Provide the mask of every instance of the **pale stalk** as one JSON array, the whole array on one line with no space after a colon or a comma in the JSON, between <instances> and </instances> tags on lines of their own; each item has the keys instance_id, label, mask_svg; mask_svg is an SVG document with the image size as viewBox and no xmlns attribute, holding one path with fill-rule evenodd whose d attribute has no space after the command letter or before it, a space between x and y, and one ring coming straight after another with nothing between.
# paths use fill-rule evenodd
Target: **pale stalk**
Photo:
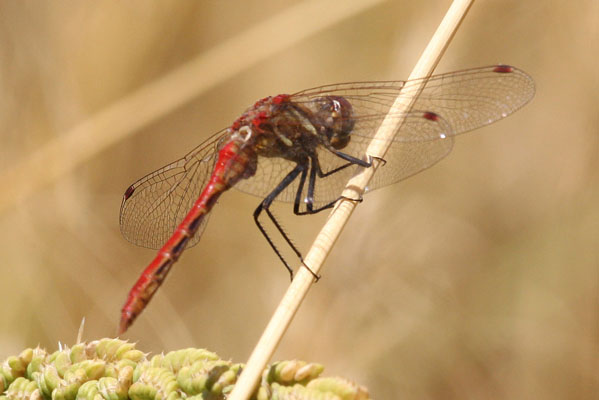
<instances>
[{"instance_id":1,"label":"pale stalk","mask_svg":"<svg viewBox=\"0 0 599 400\"><path fill-rule=\"evenodd\" d=\"M261 374L271 357L314 280L312 273L305 268L301 267L281 301L249 359L228 400L244 400L250 397L259 381ZM433 71L474 0L455 0L452 4L409 77L411 79L430 77ZM339 200L303 261L317 275L358 202L349 200ZM395 116L384 120L368 148L366 153L373 156L383 158L395 134L404 120L397 119L396 115L406 115L418 96L408 96L402 97L401 92L387 114ZM375 159L372 167L363 169L348 182L342 196L350 199L360 198L380 163ZM420 92L424 87L427 80L421 80L420 87L410 86Z\"/></svg>"}]
</instances>

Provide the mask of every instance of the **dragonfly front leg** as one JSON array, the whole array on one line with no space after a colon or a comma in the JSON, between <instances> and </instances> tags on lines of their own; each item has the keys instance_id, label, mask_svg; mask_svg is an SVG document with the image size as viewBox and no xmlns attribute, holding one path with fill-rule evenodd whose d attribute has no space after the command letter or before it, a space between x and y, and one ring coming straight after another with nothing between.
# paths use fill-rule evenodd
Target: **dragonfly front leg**
<instances>
[{"instance_id":1,"label":"dragonfly front leg","mask_svg":"<svg viewBox=\"0 0 599 400\"><path fill-rule=\"evenodd\" d=\"M299 186L294 205L294 214L299 215L314 214L333 207L339 200L347 197L340 196L336 199L318 208L314 209L314 194L316 182L316 175L320 178L324 178L334 174L352 165L358 165L364 167L368 167L372 166L372 159L375 157L369 156L368 162L331 148L329 150L341 158L349 162L327 172L323 172L316 156L311 158L311 164L310 175L308 183L308 192L305 199L306 207L306 211L300 211L302 201L301 197L303 188L303 181ZM359 200L347 198L349 200L362 201L361 197Z\"/></svg>"}]
</instances>

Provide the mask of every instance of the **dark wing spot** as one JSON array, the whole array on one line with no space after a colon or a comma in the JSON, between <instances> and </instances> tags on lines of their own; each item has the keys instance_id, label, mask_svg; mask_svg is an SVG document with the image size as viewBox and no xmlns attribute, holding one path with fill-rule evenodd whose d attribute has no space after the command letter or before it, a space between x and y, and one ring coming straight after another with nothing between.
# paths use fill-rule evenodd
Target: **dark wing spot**
<instances>
[{"instance_id":1,"label":"dark wing spot","mask_svg":"<svg viewBox=\"0 0 599 400\"><path fill-rule=\"evenodd\" d=\"M513 72L513 67L512 67L508 65L497 65L493 70L493 72L500 73L509 73Z\"/></svg>"},{"instance_id":2,"label":"dark wing spot","mask_svg":"<svg viewBox=\"0 0 599 400\"><path fill-rule=\"evenodd\" d=\"M427 112L423 113L423 118L433 121L438 121L439 119L439 115L433 112Z\"/></svg>"},{"instance_id":3,"label":"dark wing spot","mask_svg":"<svg viewBox=\"0 0 599 400\"><path fill-rule=\"evenodd\" d=\"M132 185L128 187L124 194L124 200L126 200L130 198L133 193L134 193L135 189L134 185Z\"/></svg>"}]
</instances>

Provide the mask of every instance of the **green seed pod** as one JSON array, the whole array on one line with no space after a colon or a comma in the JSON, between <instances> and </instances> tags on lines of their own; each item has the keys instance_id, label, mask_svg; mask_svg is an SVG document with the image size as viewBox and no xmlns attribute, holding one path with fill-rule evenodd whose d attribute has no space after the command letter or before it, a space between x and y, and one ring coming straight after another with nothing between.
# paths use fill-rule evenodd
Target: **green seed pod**
<instances>
[{"instance_id":1,"label":"green seed pod","mask_svg":"<svg viewBox=\"0 0 599 400\"><path fill-rule=\"evenodd\" d=\"M85 360L81 362L71 365L68 370L65 371L65 379L67 379L66 375L69 373L77 372L85 381L98 379L104 375L106 367L105 361L101 360ZM78 372L82 370L82 373Z\"/></svg>"},{"instance_id":2,"label":"green seed pod","mask_svg":"<svg viewBox=\"0 0 599 400\"><path fill-rule=\"evenodd\" d=\"M79 383L72 383L70 384L62 385L56 388L52 392L52 400L75 400L79 389L82 385Z\"/></svg>"},{"instance_id":3,"label":"green seed pod","mask_svg":"<svg viewBox=\"0 0 599 400\"><path fill-rule=\"evenodd\" d=\"M313 379L321 374L324 369L323 365L312 363L308 363L296 360L289 361L284 361L273 363L266 378L268 382L276 382L289 385L290 384L301 382L309 379Z\"/></svg>"},{"instance_id":4,"label":"green seed pod","mask_svg":"<svg viewBox=\"0 0 599 400\"><path fill-rule=\"evenodd\" d=\"M78 343L71 348L69 356L70 356L71 363L77 363L83 361L87 359L86 349L86 345L83 343Z\"/></svg>"},{"instance_id":5,"label":"green seed pod","mask_svg":"<svg viewBox=\"0 0 599 400\"><path fill-rule=\"evenodd\" d=\"M5 389L12 382L17 378L13 375L11 368L10 370L10 366L9 368L6 362L5 365L1 365L0 368L0 385L2 385Z\"/></svg>"},{"instance_id":6,"label":"green seed pod","mask_svg":"<svg viewBox=\"0 0 599 400\"><path fill-rule=\"evenodd\" d=\"M40 391L38 387L35 382L28 380L23 377L19 377L10 385L6 391L7 398L13 400L22 400L37 399L41 399Z\"/></svg>"},{"instance_id":7,"label":"green seed pod","mask_svg":"<svg viewBox=\"0 0 599 400\"><path fill-rule=\"evenodd\" d=\"M23 351L16 357L10 357L5 361L12 370L14 375L20 376L24 376L28 365L31 361L33 357L33 349L28 348Z\"/></svg>"},{"instance_id":8,"label":"green seed pod","mask_svg":"<svg viewBox=\"0 0 599 400\"><path fill-rule=\"evenodd\" d=\"M217 382L220 377L229 370L231 363L221 360L216 361L200 361L196 362L190 366L186 366L182 368L177 375L177 383L185 392L194 395L206 391L212 392L213 385ZM219 394L223 387L219 387L216 388Z\"/></svg>"},{"instance_id":9,"label":"green seed pod","mask_svg":"<svg viewBox=\"0 0 599 400\"><path fill-rule=\"evenodd\" d=\"M121 359L125 358L124 355L130 351L132 351L142 353L138 350L135 350L135 344L133 343L125 342L121 342L120 346L118 348L115 353L115 357L120 360Z\"/></svg>"},{"instance_id":10,"label":"green seed pod","mask_svg":"<svg viewBox=\"0 0 599 400\"><path fill-rule=\"evenodd\" d=\"M174 391L175 395L178 387L175 375L170 371L164 368L156 368L151 367L147 368L144 368L138 380L132 384L129 390L129 396L133 399L145 400L154 399L165 399L170 398Z\"/></svg>"},{"instance_id":11,"label":"green seed pod","mask_svg":"<svg viewBox=\"0 0 599 400\"><path fill-rule=\"evenodd\" d=\"M66 372L72 365L69 353L64 351L59 351L61 352L57 352L53 358L52 364L55 366L59 376L63 377Z\"/></svg>"},{"instance_id":12,"label":"green seed pod","mask_svg":"<svg viewBox=\"0 0 599 400\"><path fill-rule=\"evenodd\" d=\"M231 390L238 377L240 373L242 368L242 364L234 364L227 369L217 380L212 387L212 393L221 393L225 394Z\"/></svg>"},{"instance_id":13,"label":"green seed pod","mask_svg":"<svg viewBox=\"0 0 599 400\"><path fill-rule=\"evenodd\" d=\"M256 397L256 400L269 400L271 397L270 387L268 386L263 385L259 387Z\"/></svg>"},{"instance_id":14,"label":"green seed pod","mask_svg":"<svg viewBox=\"0 0 599 400\"><path fill-rule=\"evenodd\" d=\"M33 349L26 349L17 356L8 357L2 365L0 365L0 388L4 391L16 378L25 376L29 364L33 357Z\"/></svg>"},{"instance_id":15,"label":"green seed pod","mask_svg":"<svg viewBox=\"0 0 599 400\"><path fill-rule=\"evenodd\" d=\"M130 350L134 349L135 345L119 339L110 339L106 338L98 341L94 344L95 349L95 353L98 357L108 361L115 361L121 359L121 355L125 353Z\"/></svg>"},{"instance_id":16,"label":"green seed pod","mask_svg":"<svg viewBox=\"0 0 599 400\"><path fill-rule=\"evenodd\" d=\"M367 389L354 383L344 379L335 377L327 377L325 378L318 378L311 381L306 385L306 389L314 389L323 392L328 392L333 393L344 400L364 400L369 399L369 395Z\"/></svg>"},{"instance_id":17,"label":"green seed pod","mask_svg":"<svg viewBox=\"0 0 599 400\"><path fill-rule=\"evenodd\" d=\"M270 400L293 400L297 399L316 400L345 400L331 393L315 392L309 390L304 386L297 384L290 386L281 385L277 383L273 383L272 388L272 392Z\"/></svg>"},{"instance_id":18,"label":"green seed pod","mask_svg":"<svg viewBox=\"0 0 599 400\"><path fill-rule=\"evenodd\" d=\"M130 386L132 382L133 372L133 367L129 366L126 366L120 369L118 379L119 385L124 386Z\"/></svg>"},{"instance_id":19,"label":"green seed pod","mask_svg":"<svg viewBox=\"0 0 599 400\"><path fill-rule=\"evenodd\" d=\"M119 355L119 361L131 361L134 363L138 362L145 359L146 358L146 354L138 350L134 349L131 349L124 352Z\"/></svg>"},{"instance_id":20,"label":"green seed pod","mask_svg":"<svg viewBox=\"0 0 599 400\"><path fill-rule=\"evenodd\" d=\"M43 365L40 372L33 373L33 376L39 387L44 397L51 397L53 390L60 385L62 379L60 377L54 365L53 364Z\"/></svg>"},{"instance_id":21,"label":"green seed pod","mask_svg":"<svg viewBox=\"0 0 599 400\"><path fill-rule=\"evenodd\" d=\"M143 359L139 361L136 361L128 359L123 359L116 362L118 363L113 364L118 371L121 371L127 368L135 369L137 366L140 361L148 362Z\"/></svg>"},{"instance_id":22,"label":"green seed pod","mask_svg":"<svg viewBox=\"0 0 599 400\"><path fill-rule=\"evenodd\" d=\"M61 355L61 351L59 350L60 351L56 351L48 355L46 358L47 363L53 363L56 358L60 353Z\"/></svg>"},{"instance_id":23,"label":"green seed pod","mask_svg":"<svg viewBox=\"0 0 599 400\"><path fill-rule=\"evenodd\" d=\"M18 357L12 356L6 360L6 363L11 372L11 375L15 377L15 378L23 375L24 371L22 367L23 367L23 363L22 362Z\"/></svg>"},{"instance_id":24,"label":"green seed pod","mask_svg":"<svg viewBox=\"0 0 599 400\"><path fill-rule=\"evenodd\" d=\"M85 366L77 368L76 366L79 366L83 363L80 363L65 372L65 377L52 392L52 400L74 400L80 387L86 382L90 380L84 367Z\"/></svg>"},{"instance_id":25,"label":"green seed pod","mask_svg":"<svg viewBox=\"0 0 599 400\"><path fill-rule=\"evenodd\" d=\"M128 400L128 390L131 383L132 368L128 367L121 374L122 376L118 379L110 377L104 377L97 380L91 380L82 384L77 392L77 400Z\"/></svg>"},{"instance_id":26,"label":"green seed pod","mask_svg":"<svg viewBox=\"0 0 599 400\"><path fill-rule=\"evenodd\" d=\"M38 348L34 349L32 358L30 362L27 367L26 376L27 378L32 379L32 374L35 372L41 372L42 367L45 363L48 355L46 351L38 347Z\"/></svg>"},{"instance_id":27,"label":"green seed pod","mask_svg":"<svg viewBox=\"0 0 599 400\"><path fill-rule=\"evenodd\" d=\"M85 383L80 387L77 393L77 400L104 400L98 388L98 381L93 380Z\"/></svg>"},{"instance_id":28,"label":"green seed pod","mask_svg":"<svg viewBox=\"0 0 599 400\"><path fill-rule=\"evenodd\" d=\"M102 374L106 377L110 377L115 378L118 376L118 367L117 365L112 363L108 363L105 367L104 374Z\"/></svg>"},{"instance_id":29,"label":"green seed pod","mask_svg":"<svg viewBox=\"0 0 599 400\"><path fill-rule=\"evenodd\" d=\"M297 369L294 376L294 380L297 382L302 382L307 380L311 380L318 377L324 370L324 366L320 364L312 363L308 363L303 366Z\"/></svg>"},{"instance_id":30,"label":"green seed pod","mask_svg":"<svg viewBox=\"0 0 599 400\"><path fill-rule=\"evenodd\" d=\"M120 383L118 379L107 377L99 379L97 386L100 392L105 400L126 400L128 397L128 393L129 385L124 386Z\"/></svg>"},{"instance_id":31,"label":"green seed pod","mask_svg":"<svg viewBox=\"0 0 599 400\"><path fill-rule=\"evenodd\" d=\"M170 352L165 355L158 355L153 357L150 363L154 367L162 367L171 369L175 373L184 366L189 366L198 361L213 360L218 360L219 358L216 354L203 349L187 348L189 349L184 349Z\"/></svg>"},{"instance_id":32,"label":"green seed pod","mask_svg":"<svg viewBox=\"0 0 599 400\"><path fill-rule=\"evenodd\" d=\"M296 360L286 361L280 362L275 364L273 369L274 373L273 375L276 381L279 381L283 383L293 382L296 370L301 366L303 366L302 363Z\"/></svg>"}]
</instances>

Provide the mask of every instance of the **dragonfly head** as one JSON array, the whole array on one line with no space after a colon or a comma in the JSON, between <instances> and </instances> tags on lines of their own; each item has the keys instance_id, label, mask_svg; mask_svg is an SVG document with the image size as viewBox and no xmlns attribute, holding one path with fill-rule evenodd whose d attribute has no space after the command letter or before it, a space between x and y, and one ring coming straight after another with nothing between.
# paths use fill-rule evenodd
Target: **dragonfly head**
<instances>
[{"instance_id":1,"label":"dragonfly head","mask_svg":"<svg viewBox=\"0 0 599 400\"><path fill-rule=\"evenodd\" d=\"M325 134L331 146L336 149L343 149L349 142L351 133L354 127L355 121L353 115L353 109L349 101L343 97L339 96L326 96L315 100L316 106L316 114L321 125L321 132Z\"/></svg>"}]
</instances>

